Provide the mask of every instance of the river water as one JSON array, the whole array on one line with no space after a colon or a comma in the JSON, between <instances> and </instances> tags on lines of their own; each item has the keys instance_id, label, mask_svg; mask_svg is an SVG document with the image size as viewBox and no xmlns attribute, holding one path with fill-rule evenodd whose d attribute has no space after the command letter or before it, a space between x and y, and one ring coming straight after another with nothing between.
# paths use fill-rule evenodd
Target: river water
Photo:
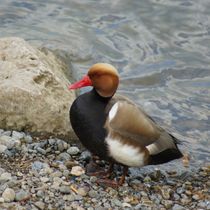
<instances>
[{"instance_id":1,"label":"river water","mask_svg":"<svg viewBox=\"0 0 210 210\"><path fill-rule=\"evenodd\" d=\"M195 167L200 164L210 162L210 40L210 0L135 0L131 1L121 0L59 0L44 1L38 0L24 1L0 0L0 37L9 36L17 36L25 39L35 46L50 48L71 61L74 68L74 75L77 79L84 74L91 65L97 62L108 62L117 67L121 76L121 84L118 91L128 96L147 111L154 119L180 139L185 141L181 149L190 156L190 166Z\"/></svg>"}]
</instances>

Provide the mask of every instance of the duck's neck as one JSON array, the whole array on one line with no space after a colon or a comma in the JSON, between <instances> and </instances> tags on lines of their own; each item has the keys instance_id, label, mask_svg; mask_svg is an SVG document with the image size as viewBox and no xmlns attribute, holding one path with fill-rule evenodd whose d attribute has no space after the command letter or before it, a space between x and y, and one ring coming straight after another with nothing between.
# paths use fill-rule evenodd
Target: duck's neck
<instances>
[{"instance_id":1,"label":"duck's neck","mask_svg":"<svg viewBox=\"0 0 210 210\"><path fill-rule=\"evenodd\" d=\"M105 97L100 95L100 92L99 94L95 88L94 87L91 91L91 93L95 95L99 101L100 100L107 102L106 101L108 102L112 97L112 96Z\"/></svg>"}]
</instances>

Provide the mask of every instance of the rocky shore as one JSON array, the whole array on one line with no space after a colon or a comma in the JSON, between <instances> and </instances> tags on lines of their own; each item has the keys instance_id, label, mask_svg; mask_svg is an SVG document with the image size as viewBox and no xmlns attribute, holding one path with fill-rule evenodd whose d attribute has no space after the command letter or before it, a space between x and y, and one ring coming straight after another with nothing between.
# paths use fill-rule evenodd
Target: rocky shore
<instances>
[{"instance_id":1,"label":"rocky shore","mask_svg":"<svg viewBox=\"0 0 210 210\"><path fill-rule=\"evenodd\" d=\"M180 174L175 170L171 171L162 171L157 169L150 173L127 177L126 183L117 189L100 187L96 183L97 178L85 175L84 166L90 158L90 154L86 151L81 149L76 145L71 145L60 139L51 138L47 139L32 138L29 134L15 131L7 131L0 129L0 209L23 210L41 210L48 209L55 210L86 209L90 210L99 209L165 209L179 210L190 209L210 209L210 167L206 165L198 168L196 172ZM103 167L107 167L104 162L99 162Z\"/></svg>"}]
</instances>

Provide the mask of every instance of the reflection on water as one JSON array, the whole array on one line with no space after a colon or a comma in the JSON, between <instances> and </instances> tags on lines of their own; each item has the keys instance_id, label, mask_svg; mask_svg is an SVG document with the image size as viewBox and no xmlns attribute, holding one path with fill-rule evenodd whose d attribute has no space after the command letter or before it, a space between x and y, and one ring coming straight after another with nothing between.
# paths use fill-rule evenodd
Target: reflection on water
<instances>
[{"instance_id":1,"label":"reflection on water","mask_svg":"<svg viewBox=\"0 0 210 210\"><path fill-rule=\"evenodd\" d=\"M188 142L182 147L189 151L194 164L209 161L210 115L210 0L199 1L193 0L135 0L131 2L118 0L114 1L108 0L97 1L93 0L75 0L45 1L37 0L25 2L20 0L0 0L0 36L19 36L38 46L44 46L66 54L72 61L75 71L75 76L79 77L86 72L89 66L96 62L108 62L114 65L119 69L121 76L121 84L119 92L129 96L140 105L159 122L170 130L178 137Z\"/></svg>"}]
</instances>

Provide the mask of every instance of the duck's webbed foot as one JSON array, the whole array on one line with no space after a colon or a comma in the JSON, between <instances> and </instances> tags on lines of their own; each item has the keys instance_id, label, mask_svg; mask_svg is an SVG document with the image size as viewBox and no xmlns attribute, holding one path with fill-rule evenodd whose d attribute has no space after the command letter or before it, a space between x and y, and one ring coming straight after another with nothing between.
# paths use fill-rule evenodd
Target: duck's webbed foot
<instances>
[{"instance_id":1,"label":"duck's webbed foot","mask_svg":"<svg viewBox=\"0 0 210 210\"><path fill-rule=\"evenodd\" d=\"M104 187L109 187L116 188L123 185L125 181L125 177L126 177L128 171L128 167L126 166L124 166L123 171L123 173L119 181L117 181L109 179L98 179L97 182L98 184Z\"/></svg>"},{"instance_id":2,"label":"duck's webbed foot","mask_svg":"<svg viewBox=\"0 0 210 210\"><path fill-rule=\"evenodd\" d=\"M108 169L109 170L106 170L98 165L99 164L95 163L96 162L92 159L89 164L86 165L86 171L87 175L92 176L100 177L102 178L106 178L110 177L113 171L113 165L115 164L111 163L110 164L110 165Z\"/></svg>"}]
</instances>

